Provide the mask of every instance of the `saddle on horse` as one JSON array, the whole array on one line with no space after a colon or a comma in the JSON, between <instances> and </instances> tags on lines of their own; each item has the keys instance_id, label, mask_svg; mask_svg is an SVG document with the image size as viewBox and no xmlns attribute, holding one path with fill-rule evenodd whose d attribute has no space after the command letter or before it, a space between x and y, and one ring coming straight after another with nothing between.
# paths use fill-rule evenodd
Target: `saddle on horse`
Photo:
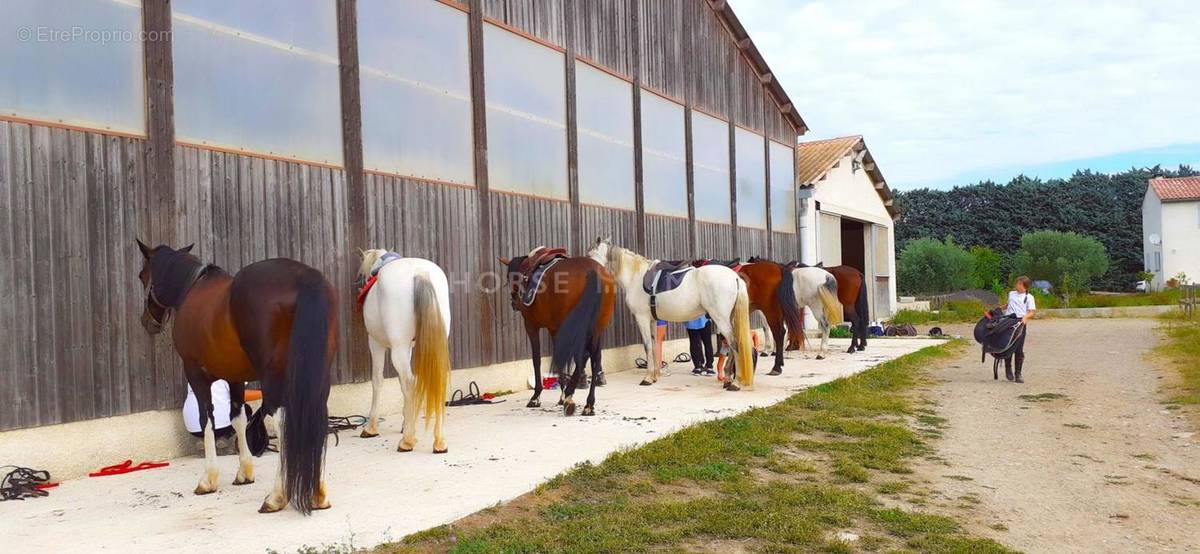
<instances>
[{"instance_id":1,"label":"saddle on horse","mask_svg":"<svg viewBox=\"0 0 1200 554\"><path fill-rule=\"evenodd\" d=\"M652 317L657 320L657 295L678 288L686 276L697 267L693 262L683 260L659 261L646 271L643 277L643 290L650 295L650 307Z\"/></svg>"},{"instance_id":2,"label":"saddle on horse","mask_svg":"<svg viewBox=\"0 0 1200 554\"><path fill-rule=\"evenodd\" d=\"M998 381L998 368L1001 361L1011 358L1013 354L1020 344L1025 334L1025 327L1019 318L1012 316L1006 316L1001 308L994 308L986 314L976 325L974 331L974 339L981 344L981 364L989 353L994 357L993 371L994 379Z\"/></svg>"},{"instance_id":3,"label":"saddle on horse","mask_svg":"<svg viewBox=\"0 0 1200 554\"><path fill-rule=\"evenodd\" d=\"M532 305L540 288L541 281L548 269L560 260L567 257L567 252L565 248L551 248L540 246L531 251L518 266L519 282L522 294L522 303L526 306Z\"/></svg>"}]
</instances>

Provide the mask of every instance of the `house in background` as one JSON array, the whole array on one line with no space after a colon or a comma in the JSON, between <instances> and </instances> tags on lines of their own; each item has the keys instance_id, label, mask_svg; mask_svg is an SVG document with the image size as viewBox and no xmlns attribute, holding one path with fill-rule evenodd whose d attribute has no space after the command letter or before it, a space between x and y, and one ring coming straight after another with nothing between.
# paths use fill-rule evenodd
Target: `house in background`
<instances>
[{"instance_id":1,"label":"house in background","mask_svg":"<svg viewBox=\"0 0 1200 554\"><path fill-rule=\"evenodd\" d=\"M890 318L895 311L896 291L893 195L862 137L857 135L800 143L798 149L797 183L800 188L800 225L802 262L813 265L819 262L826 266L849 265L862 271L867 280L871 319L876 320Z\"/></svg>"},{"instance_id":2,"label":"house in background","mask_svg":"<svg viewBox=\"0 0 1200 554\"><path fill-rule=\"evenodd\" d=\"M1152 288L1161 291L1166 281L1182 272L1193 282L1200 280L1200 177L1151 178L1143 202L1143 233L1145 264L1146 270L1154 273Z\"/></svg>"}]
</instances>

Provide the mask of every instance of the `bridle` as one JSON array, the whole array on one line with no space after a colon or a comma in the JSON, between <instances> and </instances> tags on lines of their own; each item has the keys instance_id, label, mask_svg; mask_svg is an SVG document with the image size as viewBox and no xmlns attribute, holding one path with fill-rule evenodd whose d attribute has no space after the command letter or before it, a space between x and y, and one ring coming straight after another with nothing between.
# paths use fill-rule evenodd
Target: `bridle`
<instances>
[{"instance_id":1,"label":"bridle","mask_svg":"<svg viewBox=\"0 0 1200 554\"><path fill-rule=\"evenodd\" d=\"M152 282L147 289L147 300L162 310L163 318L161 321L154 316L153 312L149 313L151 320L160 327L165 326L170 319L171 314L174 308L163 303L158 299L154 291L154 285ZM193 274L185 288L182 296L186 297L187 293L212 265L210 264L201 264Z\"/></svg>"}]
</instances>

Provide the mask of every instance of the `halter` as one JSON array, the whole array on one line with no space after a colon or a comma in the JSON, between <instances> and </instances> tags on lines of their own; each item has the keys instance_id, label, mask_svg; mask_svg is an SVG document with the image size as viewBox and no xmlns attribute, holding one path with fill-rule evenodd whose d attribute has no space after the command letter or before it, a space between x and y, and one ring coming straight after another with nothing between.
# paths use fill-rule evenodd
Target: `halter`
<instances>
[{"instance_id":1,"label":"halter","mask_svg":"<svg viewBox=\"0 0 1200 554\"><path fill-rule=\"evenodd\" d=\"M163 303L159 300L154 292L154 285L152 282L148 289L147 299L151 301L154 305L163 310L164 318L160 322L151 312L150 317L158 326L164 326L170 320L170 315L174 308ZM185 296L190 289L203 275L206 270L213 266L210 264L204 264L199 266L193 274L184 290L183 296Z\"/></svg>"}]
</instances>

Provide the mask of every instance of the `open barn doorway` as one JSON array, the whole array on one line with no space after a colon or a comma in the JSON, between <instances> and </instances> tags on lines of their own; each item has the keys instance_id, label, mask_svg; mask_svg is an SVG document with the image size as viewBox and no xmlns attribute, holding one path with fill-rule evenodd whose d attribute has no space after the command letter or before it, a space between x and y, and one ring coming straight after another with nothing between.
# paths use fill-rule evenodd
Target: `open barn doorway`
<instances>
[{"instance_id":1,"label":"open barn doorway","mask_svg":"<svg viewBox=\"0 0 1200 554\"><path fill-rule=\"evenodd\" d=\"M866 257L865 224L859 221L843 217L840 222L841 228L841 263L855 268L864 273L864 275L868 274L866 263Z\"/></svg>"}]
</instances>

